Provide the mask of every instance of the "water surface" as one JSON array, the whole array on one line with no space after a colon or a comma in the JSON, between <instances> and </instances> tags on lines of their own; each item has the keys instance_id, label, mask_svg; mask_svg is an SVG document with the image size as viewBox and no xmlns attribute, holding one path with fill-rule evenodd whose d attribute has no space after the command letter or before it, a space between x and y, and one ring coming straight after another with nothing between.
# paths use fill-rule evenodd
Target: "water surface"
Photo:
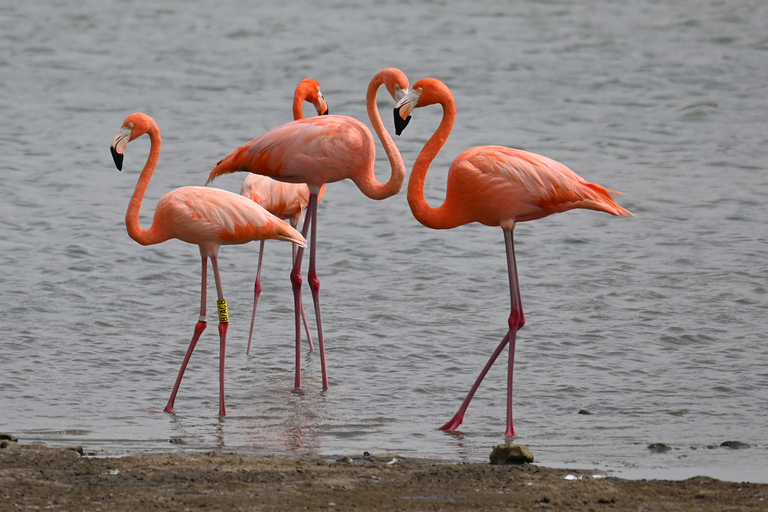
<instances>
[{"instance_id":1,"label":"water surface","mask_svg":"<svg viewBox=\"0 0 768 512\"><path fill-rule=\"evenodd\" d=\"M440 433L503 334L509 307L502 230L473 224L449 231L430 231L412 218L403 192L383 202L368 200L350 181L331 185L320 205L318 254L331 389L322 393L317 354L304 353L305 386L293 390L292 307L287 244L267 243L257 338L251 358L245 355L257 245L222 248L220 260L230 311L226 419L217 418L217 339L215 325L204 334L185 377L173 415L146 413L164 406L198 314L199 256L195 247L176 241L144 248L126 236L124 211L149 148L147 137L129 144L123 173L116 172L107 148L127 114L140 110L153 116L163 133L163 152L142 209L142 223L149 225L156 201L171 188L203 182L214 163L238 145L290 119L292 90L304 76L317 78L333 112L366 120L364 94L372 74L387 66L399 66L412 80L431 75L447 83L457 100L458 118L452 136L433 164L425 189L432 206L445 198L445 171L455 154L475 144L502 144L555 157L587 179L627 194L618 201L638 216L627 220L592 211L575 211L520 225L516 230L517 256L527 322L518 339L515 391L516 442L530 446L540 464L594 468L632 477L680 477L703 473L727 479L768 482L768 346L764 332L768 310L767 175L768 5L757 1L585 2L334 2L329 5L198 1L159 6L156 2L5 2L0 16L0 295L7 310L0 320L0 427L25 441L84 445L91 454L108 456L159 450L194 452L210 450L295 457L384 452L457 461L485 461L493 446L504 441L505 367L493 367L457 433ZM439 120L440 108L420 109L397 143L409 168ZM215 186L238 192L243 175L217 179ZM382 91L378 101L388 127L393 101ZM383 182L390 172L380 145L376 173ZM719 447L726 440L747 443L745 450ZM664 442L671 450L658 454L647 447Z\"/></svg>"}]
</instances>

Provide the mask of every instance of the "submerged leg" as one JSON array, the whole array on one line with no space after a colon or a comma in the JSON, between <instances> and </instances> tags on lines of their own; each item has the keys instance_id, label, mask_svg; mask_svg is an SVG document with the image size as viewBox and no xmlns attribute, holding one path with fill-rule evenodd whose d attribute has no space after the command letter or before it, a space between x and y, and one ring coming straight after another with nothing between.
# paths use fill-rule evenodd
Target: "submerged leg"
<instances>
[{"instance_id":1,"label":"submerged leg","mask_svg":"<svg viewBox=\"0 0 768 512\"><path fill-rule=\"evenodd\" d=\"M211 260L217 291L217 305L219 321L220 351L220 360L219 364L220 378L220 393L219 416L226 416L225 403L225 394L224 390L225 380L226 337L229 320L227 303L223 296L223 292L219 272L217 258L216 256L211 256Z\"/></svg>"},{"instance_id":2,"label":"submerged leg","mask_svg":"<svg viewBox=\"0 0 768 512\"><path fill-rule=\"evenodd\" d=\"M262 290L260 279L265 241L266 240L261 240L260 245L257 273L254 288L254 297L252 314L249 337L246 354L249 355L250 353L251 346L254 328L258 299Z\"/></svg>"},{"instance_id":3,"label":"submerged leg","mask_svg":"<svg viewBox=\"0 0 768 512\"><path fill-rule=\"evenodd\" d=\"M323 390L327 390L329 387L327 371L321 313L319 298L320 283L316 271L316 241L317 219L317 195L311 194L308 208L312 209L312 228L310 251L310 259L308 273L308 279L313 298L317 323L318 335L318 342L321 362L322 382Z\"/></svg>"},{"instance_id":4,"label":"submerged leg","mask_svg":"<svg viewBox=\"0 0 768 512\"><path fill-rule=\"evenodd\" d=\"M455 431L463 421L465 413L471 400L485 376L505 347L509 342L510 348L507 376L507 391L506 436L514 436L512 409L513 371L517 330L521 329L525 323L519 286L514 249L513 235L512 231L504 230L505 242L510 289L511 311L508 321L509 331L492 355L481 372L461 406L452 419L440 428L440 430Z\"/></svg>"},{"instance_id":5,"label":"submerged leg","mask_svg":"<svg viewBox=\"0 0 768 512\"><path fill-rule=\"evenodd\" d=\"M174 404L179 387L189 361L196 345L202 333L205 329L207 325L206 314L206 298L207 276L207 258L202 256L202 276L200 317L195 327L193 336L183 361L169 400L163 412L169 413L173 413Z\"/></svg>"}]
</instances>

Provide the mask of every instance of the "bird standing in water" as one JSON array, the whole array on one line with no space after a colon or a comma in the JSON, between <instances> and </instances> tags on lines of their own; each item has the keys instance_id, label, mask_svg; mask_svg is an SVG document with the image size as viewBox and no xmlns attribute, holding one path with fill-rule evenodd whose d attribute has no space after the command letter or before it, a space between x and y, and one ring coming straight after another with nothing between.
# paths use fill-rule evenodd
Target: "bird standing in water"
<instances>
[{"instance_id":1,"label":"bird standing in water","mask_svg":"<svg viewBox=\"0 0 768 512\"><path fill-rule=\"evenodd\" d=\"M200 317L195 327L193 336L164 412L173 413L176 396L184 373L198 340L207 325L206 309L207 259L211 260L218 298L220 350L219 415L226 416L224 388L226 336L229 319L226 301L223 295L217 259L220 245L241 244L256 240L273 239L288 241L306 247L306 240L299 232L255 203L240 195L218 189L203 187L183 187L168 192L158 202L151 227L145 230L140 226L139 213L142 201L158 161L161 148L161 138L159 128L152 118L142 113L134 113L126 118L110 147L116 167L121 171L126 145L141 135L148 134L151 142L148 159L140 175L126 214L126 225L129 236L142 245L153 245L175 238L199 246L202 262L202 275Z\"/></svg>"},{"instance_id":2,"label":"bird standing in water","mask_svg":"<svg viewBox=\"0 0 768 512\"><path fill-rule=\"evenodd\" d=\"M288 183L275 180L267 176L256 174L249 174L244 181L241 189L240 194L258 203L275 216L289 221L292 227L296 228L303 215L304 210L308 207L310 193L307 185L302 183ZM293 105L293 112L294 120L304 119L303 110L304 101L311 103L315 108L318 115L326 115L330 112L317 80L306 78L299 83L295 90ZM264 252L265 240L261 240L260 246L257 273L254 286L254 300L246 354L250 354L255 322L258 300L262 290L260 276ZM300 311L310 350L314 352L314 347L302 301ZM322 186L318 196L318 202L322 197L326 187ZM292 245L293 260L296 255L296 246Z\"/></svg>"},{"instance_id":3,"label":"bird standing in water","mask_svg":"<svg viewBox=\"0 0 768 512\"><path fill-rule=\"evenodd\" d=\"M219 161L209 175L209 183L220 175L243 171L270 176L274 179L291 183L306 183L310 190L310 200L301 233L306 237L311 224L310 258L308 278L313 297L318 328L318 340L322 372L323 389L328 389L328 381L319 297L319 281L316 270L316 225L318 196L323 185L350 178L365 195L373 199L382 200L398 193L405 179L405 166L392 138L384 127L376 103L378 89L383 84L397 102L408 89L408 79L399 69L387 68L376 74L369 84L366 96L366 105L370 120L383 145L391 166L391 177L386 183L379 183L374 175L375 146L372 134L364 124L350 117L331 115L293 121L273 129L241 146ZM298 249L291 276L293 286L296 317L296 363L295 386L301 387L300 364L300 342L301 326L300 315L302 279L300 273L303 250Z\"/></svg>"},{"instance_id":4,"label":"bird standing in water","mask_svg":"<svg viewBox=\"0 0 768 512\"><path fill-rule=\"evenodd\" d=\"M456 116L455 102L447 86L437 79L425 78L415 83L410 91L399 100L395 108L396 134L400 134L407 124L414 109L440 103L443 109L443 115L440 125L424 146L414 164L409 181L407 197L412 213L421 224L434 229L449 229L473 222L478 222L490 226L499 226L503 229L507 258L511 303L508 332L492 355L454 417L439 429L453 432L462 423L467 407L486 374L508 343L510 347L507 377L507 399L506 436L514 436L512 409L513 374L516 333L525 324L514 252L513 233L516 223L542 218L552 214L578 208L596 210L619 216L632 216L630 212L615 203L609 191L599 185L587 182L564 165L546 157L501 146L478 146L462 152L452 163L448 171L446 198L443 204L435 209L428 205L424 196L424 184L428 168L450 135Z\"/></svg>"}]
</instances>

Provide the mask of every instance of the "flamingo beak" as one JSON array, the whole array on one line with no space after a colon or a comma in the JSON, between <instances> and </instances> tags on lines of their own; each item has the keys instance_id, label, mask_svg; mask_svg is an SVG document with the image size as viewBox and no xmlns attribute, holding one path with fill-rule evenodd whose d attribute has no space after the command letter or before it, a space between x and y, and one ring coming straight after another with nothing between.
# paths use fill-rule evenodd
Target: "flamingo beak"
<instances>
[{"instance_id":1,"label":"flamingo beak","mask_svg":"<svg viewBox=\"0 0 768 512\"><path fill-rule=\"evenodd\" d=\"M116 166L119 171L121 171L123 163L124 155L120 153L118 153L114 146L111 146L110 148L113 159Z\"/></svg>"},{"instance_id":2,"label":"flamingo beak","mask_svg":"<svg viewBox=\"0 0 768 512\"><path fill-rule=\"evenodd\" d=\"M320 92L318 95L318 102L314 105L319 115L329 115L329 108L325 99L323 95Z\"/></svg>"},{"instance_id":3,"label":"flamingo beak","mask_svg":"<svg viewBox=\"0 0 768 512\"><path fill-rule=\"evenodd\" d=\"M132 126L123 126L113 141L110 147L111 153L115 164L118 170L122 170L125 149L130 138Z\"/></svg>"},{"instance_id":4,"label":"flamingo beak","mask_svg":"<svg viewBox=\"0 0 768 512\"><path fill-rule=\"evenodd\" d=\"M395 107L394 112L394 117L395 131L397 136L401 135L402 131L406 128L411 118L411 115L406 115L401 112L399 107Z\"/></svg>"},{"instance_id":5,"label":"flamingo beak","mask_svg":"<svg viewBox=\"0 0 768 512\"><path fill-rule=\"evenodd\" d=\"M404 94L402 96L397 102L394 111L396 134L399 136L408 124L411 118L411 113L418 104L422 90L420 89L412 89Z\"/></svg>"}]
</instances>

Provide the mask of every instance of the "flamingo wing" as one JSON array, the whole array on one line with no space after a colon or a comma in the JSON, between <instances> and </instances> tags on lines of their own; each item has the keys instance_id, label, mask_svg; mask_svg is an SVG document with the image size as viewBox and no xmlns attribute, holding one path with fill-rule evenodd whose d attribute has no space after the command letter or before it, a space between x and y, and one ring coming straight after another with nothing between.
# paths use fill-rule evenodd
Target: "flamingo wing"
<instances>
[{"instance_id":1,"label":"flamingo wing","mask_svg":"<svg viewBox=\"0 0 768 512\"><path fill-rule=\"evenodd\" d=\"M206 187L182 187L166 194L159 202L154 219L162 218L162 224L172 231L171 235L184 241L204 246L215 244L237 244L259 239L274 238L288 240L301 244L305 242L300 234L272 215L259 205L242 196L223 190Z\"/></svg>"},{"instance_id":2,"label":"flamingo wing","mask_svg":"<svg viewBox=\"0 0 768 512\"><path fill-rule=\"evenodd\" d=\"M241 189L240 194L259 204L272 214L282 219L295 219L299 221L303 210L308 206L310 192L307 184L301 184L280 182L266 176L255 174L249 174L244 181Z\"/></svg>"},{"instance_id":3,"label":"flamingo wing","mask_svg":"<svg viewBox=\"0 0 768 512\"><path fill-rule=\"evenodd\" d=\"M479 209L475 201L475 209L481 211L478 221L488 225L499 225L535 219L576 208L586 208L623 216L633 215L615 203L611 196L611 192L599 185L587 182L563 164L543 156L502 146L479 146L465 151L453 162L449 176L449 189L452 181L468 194L483 195Z\"/></svg>"},{"instance_id":4,"label":"flamingo wing","mask_svg":"<svg viewBox=\"0 0 768 512\"><path fill-rule=\"evenodd\" d=\"M347 178L352 169L358 168L361 157L373 161L373 137L365 126L355 119L343 116L323 116L290 122L273 129L236 149L219 162L209 174L208 184L219 175L242 171L246 171L264 175L283 181L295 183L305 183L319 187L325 183L338 181Z\"/></svg>"}]
</instances>

